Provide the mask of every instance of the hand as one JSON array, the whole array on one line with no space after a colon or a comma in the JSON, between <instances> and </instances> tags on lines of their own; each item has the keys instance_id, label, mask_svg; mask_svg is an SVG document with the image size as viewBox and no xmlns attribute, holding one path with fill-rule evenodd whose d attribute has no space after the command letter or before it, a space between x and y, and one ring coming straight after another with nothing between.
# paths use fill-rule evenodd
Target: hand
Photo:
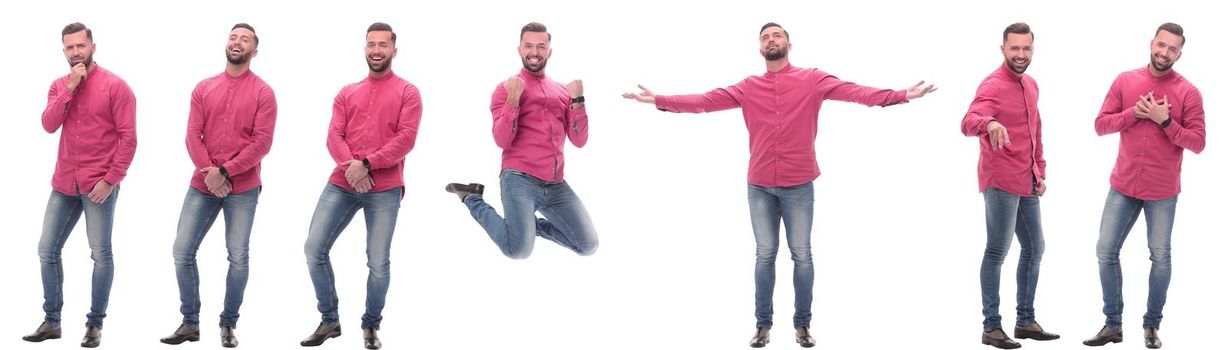
<instances>
[{"instance_id":1,"label":"hand","mask_svg":"<svg viewBox=\"0 0 1228 350\"><path fill-rule=\"evenodd\" d=\"M1002 124L995 120L991 120L987 125L988 136L992 149L996 150L1001 149L1010 144L1009 136L1006 128Z\"/></svg>"},{"instance_id":2,"label":"hand","mask_svg":"<svg viewBox=\"0 0 1228 350\"><path fill-rule=\"evenodd\" d=\"M518 107L519 105L520 98L524 88L524 80L518 75L513 75L504 82L503 86L508 95L507 99L507 103L509 106ZM569 89L570 91L570 84Z\"/></svg>"},{"instance_id":3,"label":"hand","mask_svg":"<svg viewBox=\"0 0 1228 350\"><path fill-rule=\"evenodd\" d=\"M577 79L572 81L567 84L566 88L568 92L572 98L583 96L583 87L582 80Z\"/></svg>"},{"instance_id":4,"label":"hand","mask_svg":"<svg viewBox=\"0 0 1228 350\"><path fill-rule=\"evenodd\" d=\"M639 89L641 89L640 93L637 94L633 93L626 93L621 95L626 99L630 99L645 103L655 104L655 100L656 96L653 92L642 85L637 85Z\"/></svg>"},{"instance_id":5,"label":"hand","mask_svg":"<svg viewBox=\"0 0 1228 350\"><path fill-rule=\"evenodd\" d=\"M352 183L352 186L354 186L356 191L360 193L365 193L370 191L374 186L374 180L369 176L359 180L355 183Z\"/></svg>"},{"instance_id":6,"label":"hand","mask_svg":"<svg viewBox=\"0 0 1228 350\"><path fill-rule=\"evenodd\" d=\"M224 198L230 194L233 190L232 184L228 181L224 181L222 185L215 189L210 192L220 198Z\"/></svg>"},{"instance_id":7,"label":"hand","mask_svg":"<svg viewBox=\"0 0 1228 350\"><path fill-rule=\"evenodd\" d=\"M113 190L113 186L105 180L100 180L96 182L92 190L89 192L88 197L90 200L96 204L102 204L105 200L109 198Z\"/></svg>"},{"instance_id":8,"label":"hand","mask_svg":"<svg viewBox=\"0 0 1228 350\"><path fill-rule=\"evenodd\" d=\"M932 84L928 85L923 88L921 87L925 82L921 81L906 90L906 99L911 100L922 97L929 93L936 91L938 89Z\"/></svg>"},{"instance_id":9,"label":"hand","mask_svg":"<svg viewBox=\"0 0 1228 350\"><path fill-rule=\"evenodd\" d=\"M1133 114L1136 119L1148 119L1152 103L1147 95L1140 96L1140 97L1133 110Z\"/></svg>"},{"instance_id":10,"label":"hand","mask_svg":"<svg viewBox=\"0 0 1228 350\"><path fill-rule=\"evenodd\" d=\"M369 171L361 160L349 160L342 163L341 165L347 168L345 175L347 182L352 186L357 187L357 182L362 179L368 177Z\"/></svg>"},{"instance_id":11,"label":"hand","mask_svg":"<svg viewBox=\"0 0 1228 350\"><path fill-rule=\"evenodd\" d=\"M1035 192L1038 196L1042 196L1046 193L1047 187L1044 180L1042 179L1036 183L1035 188Z\"/></svg>"},{"instance_id":12,"label":"hand","mask_svg":"<svg viewBox=\"0 0 1228 350\"><path fill-rule=\"evenodd\" d=\"M208 190L211 192L216 192L219 187L227 183L225 176L221 174L219 167L210 166L200 170L200 172L206 174L204 181Z\"/></svg>"},{"instance_id":13,"label":"hand","mask_svg":"<svg viewBox=\"0 0 1228 350\"><path fill-rule=\"evenodd\" d=\"M67 89L69 93L73 93L79 85L85 78L88 72L86 67L84 63L80 63L71 67L69 77L67 84Z\"/></svg>"},{"instance_id":14,"label":"hand","mask_svg":"<svg viewBox=\"0 0 1228 350\"><path fill-rule=\"evenodd\" d=\"M1164 98L1158 101L1151 97L1152 105L1148 112L1149 119L1158 124L1161 124L1170 117L1170 105L1167 99L1167 95Z\"/></svg>"}]
</instances>

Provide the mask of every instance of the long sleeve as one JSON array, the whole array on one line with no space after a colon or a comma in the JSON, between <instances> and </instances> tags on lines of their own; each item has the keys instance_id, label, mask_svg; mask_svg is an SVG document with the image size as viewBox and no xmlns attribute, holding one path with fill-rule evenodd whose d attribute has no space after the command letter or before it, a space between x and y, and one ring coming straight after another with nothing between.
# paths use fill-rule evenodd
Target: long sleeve
<instances>
[{"instance_id":1,"label":"long sleeve","mask_svg":"<svg viewBox=\"0 0 1228 350\"><path fill-rule=\"evenodd\" d=\"M72 94L68 92L66 87L61 79L53 82L48 93L48 102L41 119L44 130L48 133L53 133L62 126L67 116L68 104L72 99Z\"/></svg>"},{"instance_id":2,"label":"long sleeve","mask_svg":"<svg viewBox=\"0 0 1228 350\"><path fill-rule=\"evenodd\" d=\"M381 146L378 150L367 156L369 162L372 169L380 169L394 166L401 162L414 147L422 113L422 106L420 94L417 88L411 85L407 85L402 95L402 102L398 117L396 134L389 142Z\"/></svg>"},{"instance_id":3,"label":"long sleeve","mask_svg":"<svg viewBox=\"0 0 1228 350\"><path fill-rule=\"evenodd\" d=\"M999 89L994 86L991 81L985 81L979 86L975 97L961 123L961 131L966 136L979 136L987 133L987 126L989 122L995 120L995 116L999 114L1001 103L999 96Z\"/></svg>"},{"instance_id":4,"label":"long sleeve","mask_svg":"<svg viewBox=\"0 0 1228 350\"><path fill-rule=\"evenodd\" d=\"M726 88L717 88L703 94L679 95L666 96L658 95L655 103L657 108L664 111L686 113L704 113L731 109L740 107L743 94L744 81Z\"/></svg>"},{"instance_id":5,"label":"long sleeve","mask_svg":"<svg viewBox=\"0 0 1228 350\"><path fill-rule=\"evenodd\" d=\"M1205 146L1205 114L1203 108L1203 102L1201 94L1197 90L1193 90L1184 98L1184 118L1181 124L1176 123L1175 121L1170 124L1168 128L1164 128L1164 133L1172 143L1178 146L1191 151L1196 154L1201 153Z\"/></svg>"},{"instance_id":6,"label":"long sleeve","mask_svg":"<svg viewBox=\"0 0 1228 350\"><path fill-rule=\"evenodd\" d=\"M520 107L509 107L506 102L508 94L503 85L498 85L492 95L491 106L490 106L493 118L493 124L492 131L495 142L498 147L505 149L509 148L517 133L517 126ZM523 103L523 94L521 97Z\"/></svg>"},{"instance_id":7,"label":"long sleeve","mask_svg":"<svg viewBox=\"0 0 1228 350\"><path fill-rule=\"evenodd\" d=\"M334 100L332 117L330 122L328 134L326 140L326 144L330 154L337 164L354 159L346 139L347 135L347 130L346 101L344 95L345 91L342 91Z\"/></svg>"},{"instance_id":8,"label":"long sleeve","mask_svg":"<svg viewBox=\"0 0 1228 350\"><path fill-rule=\"evenodd\" d=\"M569 139L574 146L580 148L585 146L588 140L588 129L589 123L585 105L582 104L579 108L573 109L569 106L566 110L567 115L565 117L567 134Z\"/></svg>"},{"instance_id":9,"label":"long sleeve","mask_svg":"<svg viewBox=\"0 0 1228 350\"><path fill-rule=\"evenodd\" d=\"M1112 84L1109 91L1106 96L1101 109L1095 121L1095 127L1097 134L1101 136L1122 131L1141 120L1133 117L1133 104L1128 108L1124 108L1121 94L1122 92L1123 76L1119 76Z\"/></svg>"},{"instance_id":10,"label":"long sleeve","mask_svg":"<svg viewBox=\"0 0 1228 350\"><path fill-rule=\"evenodd\" d=\"M1047 178L1046 170L1047 166L1047 163L1044 157L1043 138L1042 128L1043 129L1042 119L1038 112L1036 120L1036 131L1035 137L1036 141L1034 146L1035 150L1036 164L1038 168L1040 180Z\"/></svg>"},{"instance_id":11,"label":"long sleeve","mask_svg":"<svg viewBox=\"0 0 1228 350\"><path fill-rule=\"evenodd\" d=\"M277 105L274 91L266 86L260 89L253 123L252 138L250 142L240 150L236 156L222 164L229 174L241 174L253 168L271 149L277 114Z\"/></svg>"},{"instance_id":12,"label":"long sleeve","mask_svg":"<svg viewBox=\"0 0 1228 350\"><path fill-rule=\"evenodd\" d=\"M852 102L868 106L878 106L883 107L906 102L906 92L903 90L896 90L882 89L864 86L849 82L843 81L834 76L829 75L822 78L818 83L818 88L823 91L828 91L824 99Z\"/></svg>"},{"instance_id":13,"label":"long sleeve","mask_svg":"<svg viewBox=\"0 0 1228 350\"><path fill-rule=\"evenodd\" d=\"M212 166L214 165L208 154L204 138L204 130L206 126L206 118L204 115L204 111L202 91L204 84L199 84L191 95L190 107L185 142L189 156L197 170Z\"/></svg>"},{"instance_id":14,"label":"long sleeve","mask_svg":"<svg viewBox=\"0 0 1228 350\"><path fill-rule=\"evenodd\" d=\"M115 85L112 89L111 113L114 119L115 128L118 138L115 151L112 156L107 172L102 179L113 185L118 185L126 175L126 171L132 163L137 145L136 122L136 101L133 92L126 84L121 83Z\"/></svg>"}]
</instances>

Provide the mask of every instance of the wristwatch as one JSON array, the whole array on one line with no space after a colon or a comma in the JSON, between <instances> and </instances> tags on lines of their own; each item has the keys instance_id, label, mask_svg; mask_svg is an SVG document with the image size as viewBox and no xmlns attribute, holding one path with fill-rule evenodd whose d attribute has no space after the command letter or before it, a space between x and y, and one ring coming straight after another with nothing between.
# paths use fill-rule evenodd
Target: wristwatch
<instances>
[{"instance_id":1,"label":"wristwatch","mask_svg":"<svg viewBox=\"0 0 1228 350\"><path fill-rule=\"evenodd\" d=\"M227 169L223 166L219 166L218 169L221 175L222 175L226 178L229 178L229 175Z\"/></svg>"},{"instance_id":2,"label":"wristwatch","mask_svg":"<svg viewBox=\"0 0 1228 350\"><path fill-rule=\"evenodd\" d=\"M370 163L368 159L369 158L363 158L362 161L363 166L367 168L369 171L371 168Z\"/></svg>"},{"instance_id":3,"label":"wristwatch","mask_svg":"<svg viewBox=\"0 0 1228 350\"><path fill-rule=\"evenodd\" d=\"M1167 119L1160 123L1160 125L1162 128L1166 128L1172 123L1172 119L1173 118L1169 117Z\"/></svg>"},{"instance_id":4,"label":"wristwatch","mask_svg":"<svg viewBox=\"0 0 1228 350\"><path fill-rule=\"evenodd\" d=\"M574 96L571 100L571 103L584 103L585 101L585 99L583 95L575 97Z\"/></svg>"}]
</instances>

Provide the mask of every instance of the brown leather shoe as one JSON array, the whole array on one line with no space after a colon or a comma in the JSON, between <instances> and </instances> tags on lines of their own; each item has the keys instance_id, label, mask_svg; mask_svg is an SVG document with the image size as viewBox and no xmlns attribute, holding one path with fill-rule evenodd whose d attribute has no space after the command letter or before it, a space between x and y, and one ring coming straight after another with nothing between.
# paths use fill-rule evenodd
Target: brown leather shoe
<instances>
[{"instance_id":1,"label":"brown leather shoe","mask_svg":"<svg viewBox=\"0 0 1228 350\"><path fill-rule=\"evenodd\" d=\"M815 346L815 340L810 334L808 326L798 326L796 329L796 341L801 347L806 348L810 348Z\"/></svg>"},{"instance_id":2,"label":"brown leather shoe","mask_svg":"<svg viewBox=\"0 0 1228 350\"><path fill-rule=\"evenodd\" d=\"M94 348L99 346L101 341L101 328L96 326L88 326L86 333L81 343L81 347L90 348Z\"/></svg>"},{"instance_id":3,"label":"brown leather shoe","mask_svg":"<svg viewBox=\"0 0 1228 350\"><path fill-rule=\"evenodd\" d=\"M1144 336L1145 344L1146 348L1153 349L1161 349L1162 343L1158 335L1158 329L1151 327L1144 327Z\"/></svg>"},{"instance_id":4,"label":"brown leather shoe","mask_svg":"<svg viewBox=\"0 0 1228 350\"><path fill-rule=\"evenodd\" d=\"M1037 322L1033 321L1032 323L1026 326L1022 326L1016 325L1014 332L1014 337L1018 339L1031 339L1041 341L1045 341L1059 339L1060 335L1053 333L1046 332Z\"/></svg>"},{"instance_id":5,"label":"brown leather shoe","mask_svg":"<svg viewBox=\"0 0 1228 350\"><path fill-rule=\"evenodd\" d=\"M321 322L317 329L308 337L300 342L300 346L309 347L318 346L324 343L325 340L331 338L340 337L341 332L339 323L335 324L329 324Z\"/></svg>"},{"instance_id":6,"label":"brown leather shoe","mask_svg":"<svg viewBox=\"0 0 1228 350\"><path fill-rule=\"evenodd\" d=\"M380 349L383 346L377 334L377 330L370 328L364 328L363 331L364 345L365 349L376 350Z\"/></svg>"},{"instance_id":7,"label":"brown leather shoe","mask_svg":"<svg viewBox=\"0 0 1228 350\"><path fill-rule=\"evenodd\" d=\"M43 322L36 330L35 332L22 337L23 340L31 342L40 342L49 339L57 339L61 338L62 332L61 328L59 324L52 324L48 322Z\"/></svg>"},{"instance_id":8,"label":"brown leather shoe","mask_svg":"<svg viewBox=\"0 0 1228 350\"><path fill-rule=\"evenodd\" d=\"M167 344L175 345L180 344L186 341L191 342L199 341L199 327L185 324L181 324L171 335L160 339L160 342Z\"/></svg>"},{"instance_id":9,"label":"brown leather shoe","mask_svg":"<svg viewBox=\"0 0 1228 350\"><path fill-rule=\"evenodd\" d=\"M234 348L238 346L238 341L236 336L234 332L235 328L232 326L222 326L220 332L220 338L222 346L226 348Z\"/></svg>"},{"instance_id":10,"label":"brown leather shoe","mask_svg":"<svg viewBox=\"0 0 1228 350\"><path fill-rule=\"evenodd\" d=\"M1106 325L1093 337L1083 341L1083 344L1089 346L1101 346L1111 342L1114 343L1120 343L1122 340L1122 333L1121 329L1114 329L1107 325Z\"/></svg>"},{"instance_id":11,"label":"brown leather shoe","mask_svg":"<svg viewBox=\"0 0 1228 350\"><path fill-rule=\"evenodd\" d=\"M750 347L755 348L761 348L770 342L769 333L770 327L764 326L758 326L757 330L750 343Z\"/></svg>"},{"instance_id":12,"label":"brown leather shoe","mask_svg":"<svg viewBox=\"0 0 1228 350\"><path fill-rule=\"evenodd\" d=\"M1008 337L1004 331L999 327L982 334L982 344L992 346L1001 349L1016 349L1021 347L1021 345Z\"/></svg>"},{"instance_id":13,"label":"brown leather shoe","mask_svg":"<svg viewBox=\"0 0 1228 350\"><path fill-rule=\"evenodd\" d=\"M458 183L451 183L445 186L445 191L451 193L455 194L463 201L467 196L472 194L481 195L484 193L484 185L477 183L462 184Z\"/></svg>"}]
</instances>

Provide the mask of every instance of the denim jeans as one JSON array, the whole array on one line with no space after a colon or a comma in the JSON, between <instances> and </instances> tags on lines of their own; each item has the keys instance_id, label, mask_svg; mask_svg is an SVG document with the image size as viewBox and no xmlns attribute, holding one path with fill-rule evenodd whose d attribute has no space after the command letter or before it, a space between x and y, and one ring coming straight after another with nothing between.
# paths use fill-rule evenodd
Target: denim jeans
<instances>
[{"instance_id":1,"label":"denim jeans","mask_svg":"<svg viewBox=\"0 0 1228 350\"><path fill-rule=\"evenodd\" d=\"M1035 321L1034 300L1039 274L1040 264L1045 248L1040 212L1039 199L1037 195L1020 196L991 187L984 191L985 213L987 240L980 271L983 323L984 330L988 331L1001 327L1001 316L999 312L999 293L1001 269L1012 242L1012 232L1018 238L1021 247L1019 261L1016 274L1017 296L1017 325L1026 326Z\"/></svg>"},{"instance_id":2,"label":"denim jeans","mask_svg":"<svg viewBox=\"0 0 1228 350\"><path fill-rule=\"evenodd\" d=\"M400 187L380 192L357 193L328 183L321 195L312 219L304 249L310 274L318 302L317 308L322 315L322 322L332 324L339 323L337 292L335 286L335 277L329 255L330 250L338 237L354 217L359 209L363 210L367 229L366 250L369 273L367 281L366 311L362 317L362 327L379 330L390 280L390 250L401 200L404 189Z\"/></svg>"},{"instance_id":3,"label":"denim jeans","mask_svg":"<svg viewBox=\"0 0 1228 350\"><path fill-rule=\"evenodd\" d=\"M500 174L501 196L506 218L502 217L479 195L470 195L463 200L474 218L484 229L505 256L515 259L525 259L531 254L536 236L540 236L582 255L592 255L598 246L598 238L590 216L579 198L566 182L550 183L512 169L506 169ZM544 218L538 218L534 212L540 212Z\"/></svg>"},{"instance_id":4,"label":"denim jeans","mask_svg":"<svg viewBox=\"0 0 1228 350\"><path fill-rule=\"evenodd\" d=\"M755 286L755 314L758 327L772 327L776 254L778 250L780 226L783 221L788 246L794 265L793 281L795 301L794 327L809 326L812 317L811 310L813 295L814 269L811 251L811 234L814 212L814 194L813 181L801 185L786 187L766 187L748 184L748 199L752 226L756 243Z\"/></svg>"},{"instance_id":5,"label":"denim jeans","mask_svg":"<svg viewBox=\"0 0 1228 350\"><path fill-rule=\"evenodd\" d=\"M180 312L184 315L182 324L198 326L201 303L199 289L200 279L196 261L196 255L201 243L218 216L219 212L224 212L226 227L225 236L229 265L223 311L220 316L220 326L235 327L239 316L238 310L242 303L245 289L248 280L249 240L261 188L257 188L239 193L232 193L223 199L189 187L185 197L179 220L173 252L181 302Z\"/></svg>"},{"instance_id":6,"label":"denim jeans","mask_svg":"<svg viewBox=\"0 0 1228 350\"><path fill-rule=\"evenodd\" d=\"M38 251L41 264L41 275L44 293L45 322L58 325L61 321L61 312L63 304L63 271L61 253L66 241L82 214L86 217L86 233L94 266L92 277L91 306L86 325L101 328L106 314L114 272L111 240L115 206L120 188L115 186L110 196L101 204L93 203L86 194L71 195L63 194L53 190L47 204Z\"/></svg>"},{"instance_id":7,"label":"denim jeans","mask_svg":"<svg viewBox=\"0 0 1228 350\"><path fill-rule=\"evenodd\" d=\"M1158 328L1162 318L1162 310L1166 302L1167 291L1171 277L1171 246L1170 242L1177 202L1177 196L1161 200L1142 200L1126 196L1115 190L1110 189L1102 216L1097 252L1104 305L1103 312L1106 316L1106 325L1115 329L1120 329L1122 324L1121 317L1123 308L1122 291L1122 274L1119 256L1126 237L1142 211L1145 215L1147 226L1147 237L1151 263L1147 306L1143 326Z\"/></svg>"}]
</instances>

